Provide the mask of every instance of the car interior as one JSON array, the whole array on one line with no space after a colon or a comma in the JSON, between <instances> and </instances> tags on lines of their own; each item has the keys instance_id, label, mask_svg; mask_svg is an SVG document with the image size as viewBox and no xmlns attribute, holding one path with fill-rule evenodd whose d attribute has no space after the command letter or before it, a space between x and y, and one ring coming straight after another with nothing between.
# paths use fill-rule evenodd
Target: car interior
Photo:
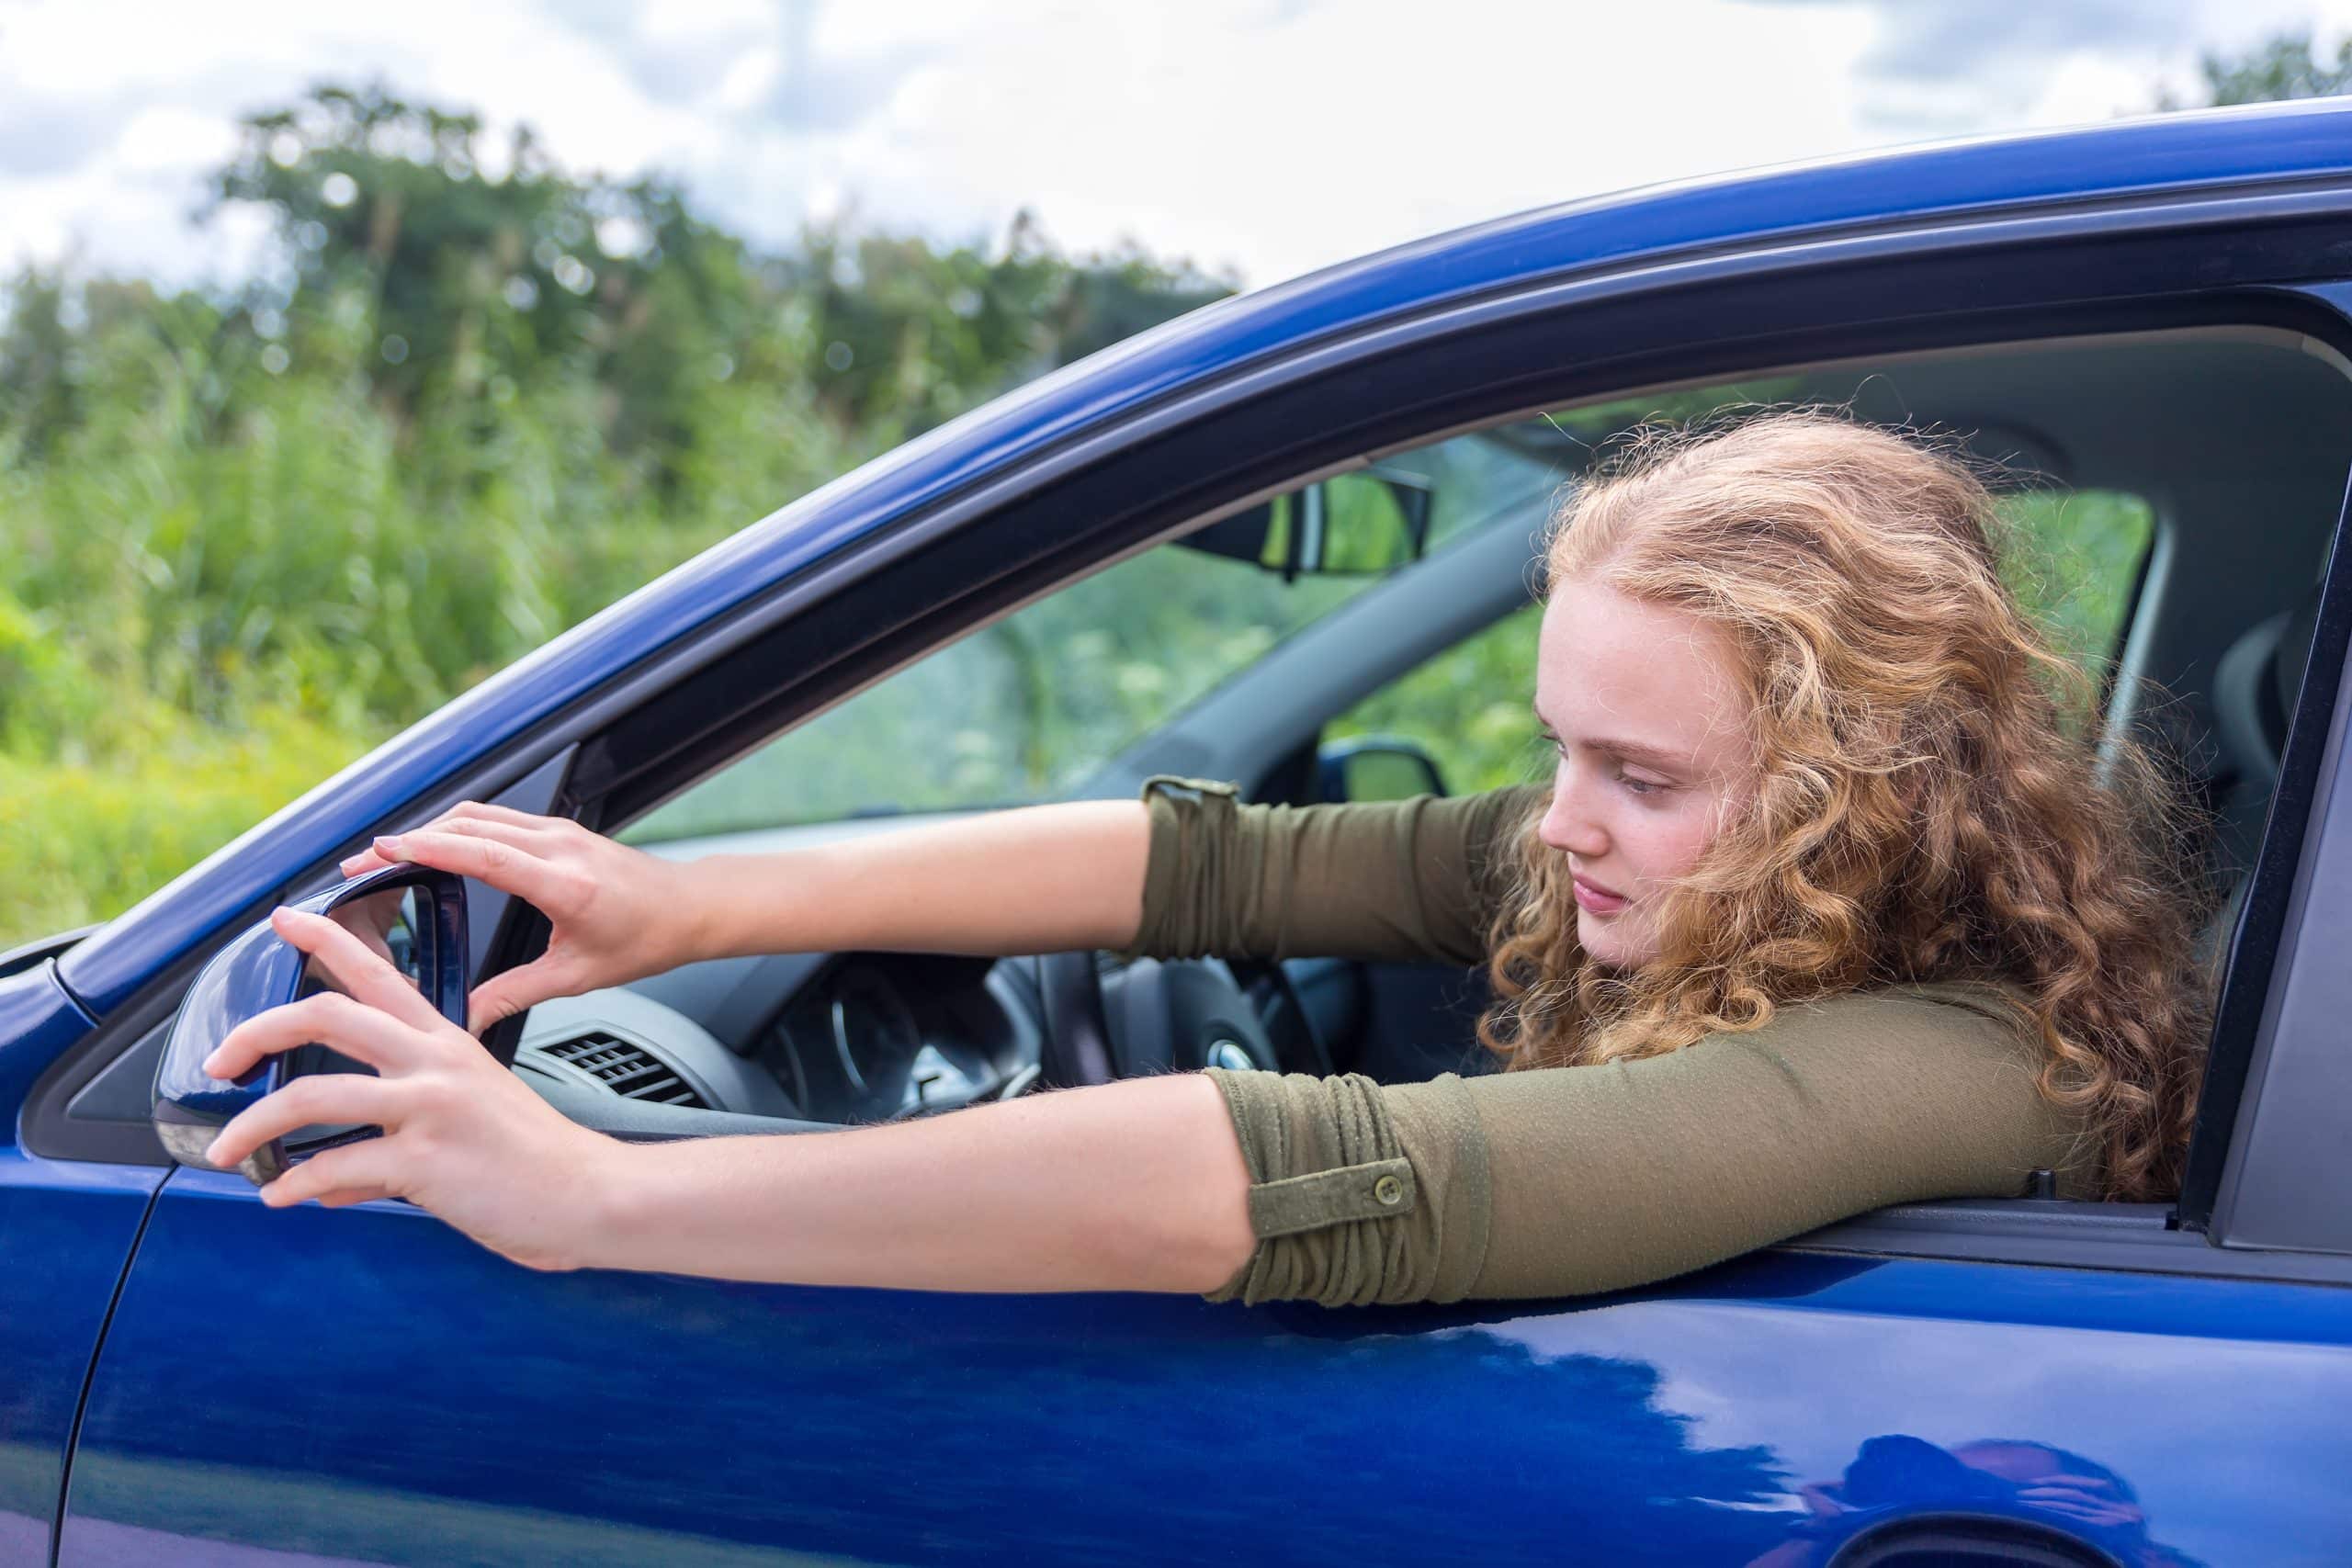
<instances>
[{"instance_id":1,"label":"car interior","mask_svg":"<svg viewBox=\"0 0 2352 1568\"><path fill-rule=\"evenodd\" d=\"M1546 518L1584 473L1635 425L1762 405L1832 403L1876 423L1936 434L1992 466L2021 552L2019 592L2104 683L2107 728L2148 737L2185 770L2213 823L2207 932L2218 971L2272 796L2352 451L2352 364L2318 339L2278 328L2205 328L1996 344L1763 371L1734 386L1654 388L1375 454L1364 468L1198 524L965 637L687 786L618 834L665 856L778 848L888 829L903 818L1064 798L1130 796L1155 773L1234 781L1244 799L1299 804L1523 783L1547 766L1526 712L1533 651L1532 567ZM829 1126L923 1115L1047 1086L1208 1065L1367 1073L1389 1082L1484 1067L1471 1029L1486 996L1477 972L1295 956L1281 963L1119 961L1099 953L987 959L823 952L711 962L533 1010L514 1065L542 1096L582 1122L632 1138Z\"/></svg>"}]
</instances>

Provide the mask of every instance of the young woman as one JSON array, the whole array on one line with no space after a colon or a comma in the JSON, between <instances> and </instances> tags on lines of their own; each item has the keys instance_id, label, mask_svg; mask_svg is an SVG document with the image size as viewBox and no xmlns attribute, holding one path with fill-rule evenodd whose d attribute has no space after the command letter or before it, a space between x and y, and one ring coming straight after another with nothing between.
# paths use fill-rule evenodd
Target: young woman
<instances>
[{"instance_id":1,"label":"young woman","mask_svg":"<svg viewBox=\"0 0 2352 1568\"><path fill-rule=\"evenodd\" d=\"M2187 903L2167 871L2165 794L2130 745L2096 755L2086 682L2024 620L1996 570L1989 495L1959 464L1894 435L1817 413L1786 413L1655 446L1577 492L1553 534L1533 705L1558 753L1550 786L1375 806L1251 807L1219 785L1156 780L1142 802L1048 806L769 856L663 863L560 821L466 805L345 864L409 861L481 878L540 908L554 926L548 953L476 992L475 1027L543 1001L717 955L844 948L1001 953L1102 947L1161 955L1322 953L1489 963L1496 999L1479 1032L1506 1072L1402 1086L1213 1069L1038 1096L916 1122L817 1135L625 1145L563 1120L336 924L280 911L277 929L345 987L248 1021L220 1045L211 1070L235 1077L267 1054L318 1040L374 1066L379 1076L304 1077L248 1111L220 1135L216 1164L309 1122L379 1122L384 1137L315 1156L264 1190L270 1204L409 1197L504 1255L539 1268L614 1267L786 1281L963 1290L1159 1290L1335 1303L1573 1294L1657 1280L1890 1201L2019 1192L2043 1168L2065 1196L2155 1197L2176 1182L2204 1037Z\"/></svg>"}]
</instances>

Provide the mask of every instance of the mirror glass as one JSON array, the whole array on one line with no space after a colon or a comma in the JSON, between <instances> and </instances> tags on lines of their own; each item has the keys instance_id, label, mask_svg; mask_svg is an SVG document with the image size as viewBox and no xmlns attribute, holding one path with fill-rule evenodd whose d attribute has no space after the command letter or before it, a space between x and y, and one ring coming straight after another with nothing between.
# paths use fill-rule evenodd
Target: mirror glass
<instances>
[{"instance_id":1,"label":"mirror glass","mask_svg":"<svg viewBox=\"0 0 2352 1568\"><path fill-rule=\"evenodd\" d=\"M432 955L430 948L429 891L421 885L389 887L345 903L329 911L327 917L351 932L421 991L425 989ZM299 996L305 997L322 991L345 989L313 958L306 962Z\"/></svg>"}]
</instances>

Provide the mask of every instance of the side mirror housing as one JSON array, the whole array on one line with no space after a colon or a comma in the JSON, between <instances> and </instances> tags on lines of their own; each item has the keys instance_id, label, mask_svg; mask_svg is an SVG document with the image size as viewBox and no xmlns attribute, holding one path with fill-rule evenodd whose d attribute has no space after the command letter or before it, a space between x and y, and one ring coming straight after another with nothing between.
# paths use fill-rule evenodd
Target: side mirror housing
<instances>
[{"instance_id":1,"label":"side mirror housing","mask_svg":"<svg viewBox=\"0 0 2352 1568\"><path fill-rule=\"evenodd\" d=\"M208 963L184 997L156 1069L152 1120L158 1138L175 1161L200 1168L212 1168L203 1153L226 1122L296 1075L288 1052L273 1055L235 1081L209 1077L201 1066L230 1032L248 1019L318 990L338 988L305 954L283 942L266 919L239 935ZM463 1027L466 1018L467 920L462 879L431 868L398 865L373 872L304 900L294 908L336 919L385 954L444 1015ZM292 1163L283 1140L273 1140L236 1168L257 1186L283 1174Z\"/></svg>"},{"instance_id":2,"label":"side mirror housing","mask_svg":"<svg viewBox=\"0 0 2352 1568\"><path fill-rule=\"evenodd\" d=\"M1417 742L1396 736L1370 735L1351 738L1324 746L1317 754L1317 799L1327 802L1366 802L1406 799L1423 795L1445 795L1447 791L1436 761Z\"/></svg>"}]
</instances>

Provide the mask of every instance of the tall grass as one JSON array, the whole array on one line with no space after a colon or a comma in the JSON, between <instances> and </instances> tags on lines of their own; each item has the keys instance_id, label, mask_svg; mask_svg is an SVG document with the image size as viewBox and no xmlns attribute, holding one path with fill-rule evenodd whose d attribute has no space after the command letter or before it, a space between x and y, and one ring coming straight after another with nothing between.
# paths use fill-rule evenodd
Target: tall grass
<instances>
[{"instance_id":1,"label":"tall grass","mask_svg":"<svg viewBox=\"0 0 2352 1568\"><path fill-rule=\"evenodd\" d=\"M379 343L363 294L330 298L270 341L243 328L238 312L198 299L120 291L96 298L70 373L79 413L34 447L24 424L0 427L0 946L117 911L380 739L604 604L877 449L889 432L848 433L820 413L805 381L740 377L698 403L694 457L684 478L660 486L606 443L598 385L557 365L530 387L493 378L466 396L439 388L410 413L378 397L368 374Z\"/></svg>"}]
</instances>

